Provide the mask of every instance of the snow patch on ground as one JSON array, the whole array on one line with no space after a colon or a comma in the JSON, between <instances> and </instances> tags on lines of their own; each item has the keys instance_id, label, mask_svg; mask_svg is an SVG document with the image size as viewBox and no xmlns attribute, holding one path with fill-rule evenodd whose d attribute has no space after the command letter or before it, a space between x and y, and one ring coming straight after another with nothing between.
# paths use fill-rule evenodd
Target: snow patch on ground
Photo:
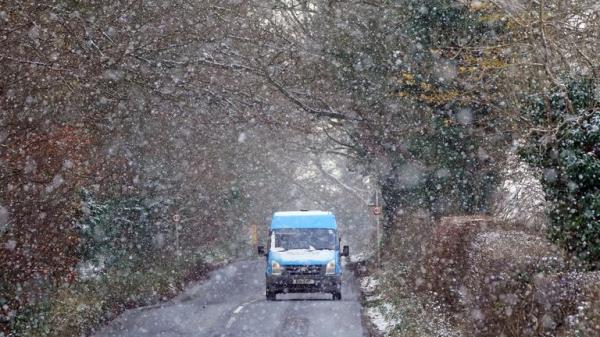
<instances>
[{"instance_id":1,"label":"snow patch on ground","mask_svg":"<svg viewBox=\"0 0 600 337\"><path fill-rule=\"evenodd\" d=\"M462 335L448 320L442 313L442 309L434 303L417 295L409 289L405 282L396 282L400 279L406 278L408 271L404 268L399 267L360 278L360 288L363 295L365 308L364 313L366 317L371 323L372 332L380 336L407 337L411 336L432 337L461 337Z\"/></svg>"},{"instance_id":2,"label":"snow patch on ground","mask_svg":"<svg viewBox=\"0 0 600 337\"><path fill-rule=\"evenodd\" d=\"M365 311L366 315L378 332L386 336L401 322L399 315L399 311L392 303L385 301L381 293L378 292L381 283L379 279L373 276L367 276L360 279L360 288L365 297L367 303L379 303L376 305L368 307Z\"/></svg>"},{"instance_id":3,"label":"snow patch on ground","mask_svg":"<svg viewBox=\"0 0 600 337\"><path fill-rule=\"evenodd\" d=\"M370 295L375 291L376 287L380 284L379 280L372 276L369 276L361 278L360 283L361 291L366 295Z\"/></svg>"},{"instance_id":4,"label":"snow patch on ground","mask_svg":"<svg viewBox=\"0 0 600 337\"><path fill-rule=\"evenodd\" d=\"M367 316L374 325L379 332L388 335L391 331L396 325L401 323L401 320L398 318L392 318L391 314L398 312L394 306L390 303L384 302L380 306L368 308L366 311Z\"/></svg>"},{"instance_id":5,"label":"snow patch on ground","mask_svg":"<svg viewBox=\"0 0 600 337\"><path fill-rule=\"evenodd\" d=\"M370 255L367 254L363 252L356 254L351 254L349 257L350 262L353 263L358 263L364 261L365 261L370 258Z\"/></svg>"}]
</instances>

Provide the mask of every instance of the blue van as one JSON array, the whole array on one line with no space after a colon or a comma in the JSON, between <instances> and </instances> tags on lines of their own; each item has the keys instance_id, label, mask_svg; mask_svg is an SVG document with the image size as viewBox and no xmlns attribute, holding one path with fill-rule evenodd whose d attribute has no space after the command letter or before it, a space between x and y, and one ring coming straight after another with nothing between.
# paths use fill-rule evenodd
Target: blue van
<instances>
[{"instance_id":1,"label":"blue van","mask_svg":"<svg viewBox=\"0 0 600 337\"><path fill-rule=\"evenodd\" d=\"M276 299L277 293L289 293L312 292L331 293L334 300L341 300L341 283L342 275L341 256L349 256L349 247L345 245L340 253L340 245L341 239L338 232L335 216L330 212L316 211L291 211L289 212L277 212L273 215L267 244L268 250L263 246L258 246L258 254L266 257L266 298L271 301Z\"/></svg>"}]
</instances>

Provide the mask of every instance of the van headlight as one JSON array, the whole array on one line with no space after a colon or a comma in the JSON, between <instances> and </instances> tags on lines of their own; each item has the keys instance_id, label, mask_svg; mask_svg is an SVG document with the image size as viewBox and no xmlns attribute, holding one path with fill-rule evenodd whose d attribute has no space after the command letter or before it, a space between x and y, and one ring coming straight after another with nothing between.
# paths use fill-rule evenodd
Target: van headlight
<instances>
[{"instance_id":1,"label":"van headlight","mask_svg":"<svg viewBox=\"0 0 600 337\"><path fill-rule=\"evenodd\" d=\"M335 273L336 268L336 264L335 260L332 260L327 263L326 268L325 274L328 275L334 275Z\"/></svg>"},{"instance_id":2,"label":"van headlight","mask_svg":"<svg viewBox=\"0 0 600 337\"><path fill-rule=\"evenodd\" d=\"M283 269L280 264L276 261L272 261L271 264L271 274L274 275L281 275L283 270Z\"/></svg>"}]
</instances>

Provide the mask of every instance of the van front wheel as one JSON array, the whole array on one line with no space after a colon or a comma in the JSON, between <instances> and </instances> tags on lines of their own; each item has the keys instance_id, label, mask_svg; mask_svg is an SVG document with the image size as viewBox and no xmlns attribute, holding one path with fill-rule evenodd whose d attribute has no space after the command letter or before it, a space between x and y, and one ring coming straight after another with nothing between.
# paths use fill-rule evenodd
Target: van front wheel
<instances>
[{"instance_id":1,"label":"van front wheel","mask_svg":"<svg viewBox=\"0 0 600 337\"><path fill-rule=\"evenodd\" d=\"M275 301L276 299L276 293L271 291L267 290L266 295L266 300L269 301Z\"/></svg>"},{"instance_id":2,"label":"van front wheel","mask_svg":"<svg viewBox=\"0 0 600 337\"><path fill-rule=\"evenodd\" d=\"M332 295L332 299L335 300L341 300L342 298L341 292L333 292Z\"/></svg>"}]
</instances>

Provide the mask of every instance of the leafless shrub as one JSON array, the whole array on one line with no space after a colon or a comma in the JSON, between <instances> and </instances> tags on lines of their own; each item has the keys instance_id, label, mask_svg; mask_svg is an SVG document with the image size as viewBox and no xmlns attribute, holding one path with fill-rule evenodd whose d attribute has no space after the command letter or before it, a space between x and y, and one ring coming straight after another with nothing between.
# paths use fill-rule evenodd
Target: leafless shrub
<instances>
[{"instance_id":1,"label":"leafless shrub","mask_svg":"<svg viewBox=\"0 0 600 337\"><path fill-rule=\"evenodd\" d=\"M394 220L394 225L387 231L383 241L384 248L382 256L384 260L389 257L402 262L407 268L418 270L419 266L419 262L428 248L428 244L435 227L435 222L426 211L421 210L414 213L397 215Z\"/></svg>"},{"instance_id":2,"label":"leafless shrub","mask_svg":"<svg viewBox=\"0 0 600 337\"><path fill-rule=\"evenodd\" d=\"M480 336L524 336L533 335L538 327L537 317L530 311L534 288L533 282L535 277L549 273L564 271L566 267L565 259L559 249L541 238L518 231L496 231L478 234L473 241L470 247L468 260L469 268L464 280L464 286L461 290L461 300L464 307L464 316L473 335Z\"/></svg>"},{"instance_id":3,"label":"leafless shrub","mask_svg":"<svg viewBox=\"0 0 600 337\"><path fill-rule=\"evenodd\" d=\"M535 291L532 303L533 312L537 318L537 333L541 336L576 336L578 332L582 332L586 336L597 330L600 317L600 312L597 308L600 300L598 290L600 290L600 272L571 272L541 277L535 280Z\"/></svg>"},{"instance_id":4,"label":"leafless shrub","mask_svg":"<svg viewBox=\"0 0 600 337\"><path fill-rule=\"evenodd\" d=\"M447 217L442 219L440 224L434 229L431 241L423 259L423 263L415 280L416 290L431 292L438 301L446 306L450 311L457 311L462 283L468 263L468 249L473 238L478 233L489 228L492 222L491 218L483 216L464 216L460 217Z\"/></svg>"},{"instance_id":5,"label":"leafless shrub","mask_svg":"<svg viewBox=\"0 0 600 337\"><path fill-rule=\"evenodd\" d=\"M454 314L457 323L463 324L471 336L556 336L573 337L580 333L588 337L599 331L600 311L598 307L600 299L600 274L596 272L568 272L568 261L562 251L541 237L514 230L523 226L519 223L499 222L487 216L457 216L442 218L439 225L433 229L430 240L413 283L416 290L430 295L450 313Z\"/></svg>"}]
</instances>

